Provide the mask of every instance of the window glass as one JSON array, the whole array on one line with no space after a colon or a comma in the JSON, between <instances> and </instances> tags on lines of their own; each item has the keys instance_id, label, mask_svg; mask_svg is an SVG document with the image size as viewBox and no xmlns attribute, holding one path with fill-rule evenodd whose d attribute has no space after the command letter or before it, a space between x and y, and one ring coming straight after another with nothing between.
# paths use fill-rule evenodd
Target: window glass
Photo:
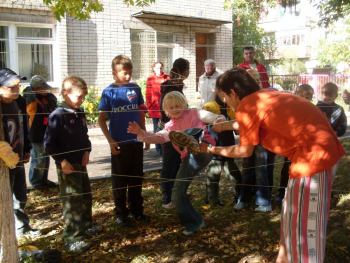
<instances>
[{"instance_id":1,"label":"window glass","mask_svg":"<svg viewBox=\"0 0 350 263\"><path fill-rule=\"evenodd\" d=\"M8 67L8 27L4 26L0 26L0 68L7 67Z\"/></svg>"},{"instance_id":2,"label":"window glass","mask_svg":"<svg viewBox=\"0 0 350 263\"><path fill-rule=\"evenodd\" d=\"M40 75L44 77L48 81L53 81L52 68L52 44L24 44L20 43L18 46L18 58L19 74L30 78L35 75Z\"/></svg>"},{"instance_id":3,"label":"window glass","mask_svg":"<svg viewBox=\"0 0 350 263\"><path fill-rule=\"evenodd\" d=\"M52 29L50 28L41 28L23 27L18 27L17 30L17 37L34 38L52 38Z\"/></svg>"},{"instance_id":4,"label":"window glass","mask_svg":"<svg viewBox=\"0 0 350 263\"><path fill-rule=\"evenodd\" d=\"M159 61L163 62L165 72L169 72L171 68L172 64L173 56L173 44L174 42L172 33L162 32L149 31L135 30L131 30L130 39L131 37L131 49L133 64L133 79L147 78L152 72L151 66L155 61Z\"/></svg>"}]
</instances>

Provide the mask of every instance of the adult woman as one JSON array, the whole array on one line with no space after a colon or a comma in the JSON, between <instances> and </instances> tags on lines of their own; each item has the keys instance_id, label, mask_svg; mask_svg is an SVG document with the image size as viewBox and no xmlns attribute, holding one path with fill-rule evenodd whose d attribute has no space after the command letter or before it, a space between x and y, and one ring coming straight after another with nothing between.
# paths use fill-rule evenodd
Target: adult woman
<instances>
[{"instance_id":1,"label":"adult woman","mask_svg":"<svg viewBox=\"0 0 350 263\"><path fill-rule=\"evenodd\" d=\"M163 70L164 66L162 62L155 62L152 66L153 74L148 77L146 84L146 105L148 109L149 115L152 119L153 123L153 130L155 133L160 130L158 126L161 114L160 113L160 99L161 95L160 90L160 85L164 82L169 79L169 75L165 74ZM156 149L159 154L161 154L161 146L158 144L156 144Z\"/></svg>"}]
</instances>

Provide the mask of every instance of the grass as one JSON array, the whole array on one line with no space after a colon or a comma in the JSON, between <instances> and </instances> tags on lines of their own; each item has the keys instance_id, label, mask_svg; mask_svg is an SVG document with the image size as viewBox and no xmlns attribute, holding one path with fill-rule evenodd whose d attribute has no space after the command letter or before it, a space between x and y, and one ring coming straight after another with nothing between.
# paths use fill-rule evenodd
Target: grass
<instances>
[{"instance_id":1,"label":"grass","mask_svg":"<svg viewBox=\"0 0 350 263\"><path fill-rule=\"evenodd\" d=\"M205 188L203 178L196 178L190 189L191 197L196 208L200 210L208 226L193 237L186 237L181 234L181 226L174 211L165 210L161 208L161 196L158 185L159 173L149 173L144 183L143 193L145 202L145 213L151 217L151 222L147 224L140 224L130 229L124 229L114 226L113 205L111 189L111 182L107 180L92 182L93 200L93 215L95 222L104 228L101 234L89 240L93 245L91 249L85 253L79 254L70 254L65 251L61 237L63 224L61 206L57 191L51 190L43 192L34 191L29 194L28 214L32 217L33 226L42 229L44 235L34 240L25 239L20 241L21 249L36 248L40 249L49 248L55 248L61 250L64 258L63 262L131 262L135 263L160 262L273 262L277 254L278 247L280 220L279 216L280 210L276 204L272 213L257 213L250 209L238 212L232 210L232 184L227 180L221 180L221 196L225 203L223 207L216 208L203 204ZM332 209L330 215L327 245L325 262L350 262L350 179L349 175L350 159L350 139L343 141L348 153L340 163L333 187ZM275 174L277 183L279 179L280 165L276 165Z\"/></svg>"}]
</instances>

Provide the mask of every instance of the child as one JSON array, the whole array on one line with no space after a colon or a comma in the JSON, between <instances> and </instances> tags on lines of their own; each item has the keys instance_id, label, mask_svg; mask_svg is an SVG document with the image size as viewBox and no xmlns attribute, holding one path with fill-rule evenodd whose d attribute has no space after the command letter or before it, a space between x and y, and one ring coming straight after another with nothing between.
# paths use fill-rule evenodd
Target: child
<instances>
[{"instance_id":1,"label":"child","mask_svg":"<svg viewBox=\"0 0 350 263\"><path fill-rule=\"evenodd\" d=\"M112 70L115 82L106 87L103 91L99 108L100 111L98 120L100 127L110 146L111 154L112 182L114 200L116 217L116 224L122 226L131 226L130 218L140 221L147 221L147 217L144 214L142 191L143 173L143 147L142 143L136 140L136 136L127 132L128 123L135 121L144 127L144 112L146 109L140 87L134 83L130 83L133 66L131 60L127 56L119 55L112 60ZM106 123L109 118L109 129ZM127 208L127 201L129 206Z\"/></svg>"},{"instance_id":2,"label":"child","mask_svg":"<svg viewBox=\"0 0 350 263\"><path fill-rule=\"evenodd\" d=\"M181 222L185 228L183 232L184 235L190 235L201 229L204 225L204 222L201 216L193 207L187 194L187 190L194 176L198 174L202 168L203 168L208 164L211 159L211 155L205 153L203 154L194 154L190 153L185 149L181 151L180 148L176 147L181 156L181 164L176 177L173 193L173 197L175 204L177 213ZM163 102L163 109L170 119L170 121L166 123L164 129L156 133L147 132L143 129L135 122L130 122L128 130L129 133L137 135L139 140L151 143L158 143L162 144L170 141L169 138L169 134L173 131L184 131L191 128L194 133L200 129L205 130L205 125L200 119L197 110L193 109L188 109L188 104L184 95L177 91L173 91L165 95ZM216 142L204 132L204 140L214 143Z\"/></svg>"},{"instance_id":3,"label":"child","mask_svg":"<svg viewBox=\"0 0 350 263\"><path fill-rule=\"evenodd\" d=\"M31 157L31 162L29 172L29 180L34 189L40 189L58 186L53 182L48 179L48 174L50 158L45 154L43 143L44 136L48 123L48 116L57 106L57 99L53 94L49 92L51 88L43 77L36 75L30 79L30 85L24 91L24 97L26 101L26 106L29 117L29 138L32 144Z\"/></svg>"},{"instance_id":4,"label":"child","mask_svg":"<svg viewBox=\"0 0 350 263\"><path fill-rule=\"evenodd\" d=\"M328 82L321 88L321 92L322 100L318 101L316 106L325 114L331 125L333 129L336 133L338 137L342 136L345 134L347 126L347 118L345 114L344 109L339 105L335 103L335 99L337 98L338 94L338 86L332 82Z\"/></svg>"},{"instance_id":5,"label":"child","mask_svg":"<svg viewBox=\"0 0 350 263\"><path fill-rule=\"evenodd\" d=\"M13 199L15 216L16 232L17 237L24 235L29 235L33 237L40 235L40 232L31 228L29 224L29 218L24 210L27 199L27 192L24 167L23 163L29 160L30 145L28 139L27 141L28 133L26 127L26 119L23 117L25 113L25 108L22 104L22 100L19 96L19 90L21 77L19 76L13 71L7 68L2 68L0 71L0 97L2 113L1 115L3 124L4 134L5 141L1 142L2 159L3 159L9 168L10 181L13 194ZM19 159L24 161L19 163L18 164Z\"/></svg>"},{"instance_id":6,"label":"child","mask_svg":"<svg viewBox=\"0 0 350 263\"><path fill-rule=\"evenodd\" d=\"M263 147L277 154L288 157L291 162L289 180L281 212L281 232L280 249L276 262L323 262L325 254L326 233L330 204L330 195L332 187L333 168L345 152L334 132L320 110L308 101L297 96L267 89L260 90L260 88L246 71L236 68L224 72L217 81L218 92L223 94L225 102L235 111L237 121L239 125L240 145L221 147L212 146L202 150L211 153L233 158L246 157L251 155L256 145L261 143Z\"/></svg>"},{"instance_id":7,"label":"child","mask_svg":"<svg viewBox=\"0 0 350 263\"><path fill-rule=\"evenodd\" d=\"M212 160L209 164L207 170L207 190L206 201L214 205L222 205L222 204L219 198L219 186L220 176L223 170L226 175L231 177L235 179L236 186L235 189L235 195L237 199L240 194L240 189L239 185L241 182L241 174L236 164L234 159L222 157L223 156L214 155ZM222 101L218 95L215 96L215 101L211 101L204 104L203 109L211 112L216 114L220 114L227 120L234 120L234 112ZM216 145L225 146L234 145L235 141L234 134L232 130L217 132L215 132L210 129L211 133L216 140Z\"/></svg>"},{"instance_id":8,"label":"child","mask_svg":"<svg viewBox=\"0 0 350 263\"><path fill-rule=\"evenodd\" d=\"M174 184L174 180L180 166L181 160L179 153L174 149L173 145L169 142L162 144L162 168L160 177L162 180L161 184L162 198L162 208L169 209L173 208L173 205L171 201L172 191ZM168 117L163 110L162 103L164 96L168 93L172 91L177 91L183 93L184 84L184 80L189 76L189 72L190 64L188 60L183 58L179 58L174 61L172 68L170 72L170 78L161 85L161 95L160 102L161 116L159 124L160 124L160 128L163 128L165 123L169 121Z\"/></svg>"},{"instance_id":9,"label":"child","mask_svg":"<svg viewBox=\"0 0 350 263\"><path fill-rule=\"evenodd\" d=\"M64 101L55 111L50 114L48 125L44 138L44 150L54 158L57 168L60 192L63 204L63 214L65 225L63 233L63 238L67 249L72 252L81 252L89 248L90 244L84 239L88 233L92 234L95 230L92 223L92 198L89 178L86 167L89 161L89 156L91 149L91 143L88 136L85 113L80 107L88 91L86 82L80 78L75 76L71 76L63 79L61 94Z\"/></svg>"},{"instance_id":10,"label":"child","mask_svg":"<svg viewBox=\"0 0 350 263\"><path fill-rule=\"evenodd\" d=\"M288 182L289 174L290 162L288 158L284 157L284 162L283 166L281 170L280 184L279 193L277 197L275 199L277 203L281 203L285 195L285 190L287 186ZM302 84L297 87L295 91L295 95L302 97L310 101L311 102L314 95L314 91L312 87L310 85L306 84Z\"/></svg>"}]
</instances>

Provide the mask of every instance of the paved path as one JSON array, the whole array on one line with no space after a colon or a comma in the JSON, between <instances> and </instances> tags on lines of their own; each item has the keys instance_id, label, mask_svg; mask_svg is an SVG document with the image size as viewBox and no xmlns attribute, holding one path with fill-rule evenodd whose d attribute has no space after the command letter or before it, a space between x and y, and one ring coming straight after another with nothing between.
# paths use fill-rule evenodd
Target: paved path
<instances>
[{"instance_id":1,"label":"paved path","mask_svg":"<svg viewBox=\"0 0 350 263\"><path fill-rule=\"evenodd\" d=\"M110 177L111 172L110 163L110 151L109 146L107 142L100 129L101 128L93 128L89 129L89 133L90 139L92 143L92 150L90 156L90 164L87 166L90 179L95 179L107 177ZM161 169L161 157L157 154L155 150L154 145L151 145L151 149L147 151L144 151L144 171L157 170ZM49 179L57 183L57 176L55 164L53 159L51 158L49 173ZM29 164L26 164L26 174L28 176ZM30 185L27 176L27 183L28 187ZM151 130L151 128L148 129Z\"/></svg>"}]
</instances>

